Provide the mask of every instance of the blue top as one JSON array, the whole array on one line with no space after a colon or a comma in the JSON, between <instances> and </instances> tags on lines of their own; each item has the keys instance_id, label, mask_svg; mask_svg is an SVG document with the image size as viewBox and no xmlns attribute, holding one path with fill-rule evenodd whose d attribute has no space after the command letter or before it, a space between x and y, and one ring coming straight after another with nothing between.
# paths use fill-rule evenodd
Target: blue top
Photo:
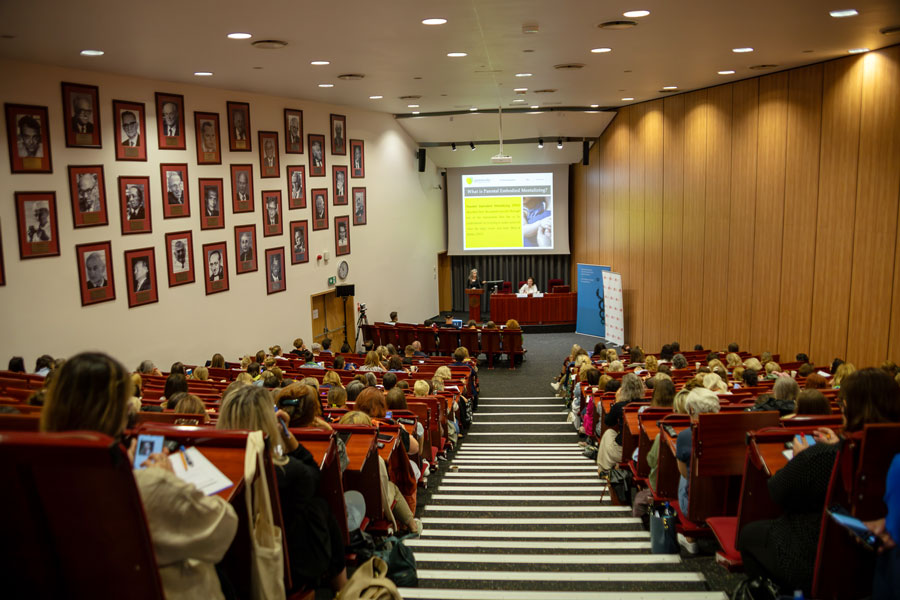
<instances>
[{"instance_id":1,"label":"blue top","mask_svg":"<svg viewBox=\"0 0 900 600\"><path fill-rule=\"evenodd\" d=\"M888 508L888 512L886 518L886 529L895 543L900 541L900 453L894 456L887 474L886 489L884 501Z\"/></svg>"},{"instance_id":2,"label":"blue top","mask_svg":"<svg viewBox=\"0 0 900 600\"><path fill-rule=\"evenodd\" d=\"M676 442L676 458L681 461L689 465L690 464L692 449L692 430L689 427L678 434Z\"/></svg>"}]
</instances>

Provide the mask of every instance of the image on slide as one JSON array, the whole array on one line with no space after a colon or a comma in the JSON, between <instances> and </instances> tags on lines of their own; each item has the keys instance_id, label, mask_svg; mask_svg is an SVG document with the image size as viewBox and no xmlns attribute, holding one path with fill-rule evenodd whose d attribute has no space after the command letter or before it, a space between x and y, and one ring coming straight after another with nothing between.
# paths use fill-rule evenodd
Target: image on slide
<instances>
[{"instance_id":1,"label":"image on slide","mask_svg":"<svg viewBox=\"0 0 900 600\"><path fill-rule=\"evenodd\" d=\"M552 248L552 199L548 196L524 196L523 201L522 215L523 247L531 247Z\"/></svg>"},{"instance_id":2,"label":"image on slide","mask_svg":"<svg viewBox=\"0 0 900 600\"><path fill-rule=\"evenodd\" d=\"M494 174L462 175L463 223L463 246L465 250L553 250L553 181L551 173L502 173Z\"/></svg>"}]
</instances>

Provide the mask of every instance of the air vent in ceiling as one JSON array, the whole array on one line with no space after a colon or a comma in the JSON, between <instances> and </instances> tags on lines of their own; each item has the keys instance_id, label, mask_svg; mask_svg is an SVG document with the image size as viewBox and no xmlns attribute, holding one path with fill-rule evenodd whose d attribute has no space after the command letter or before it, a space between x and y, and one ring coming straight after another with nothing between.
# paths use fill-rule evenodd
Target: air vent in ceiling
<instances>
[{"instance_id":1,"label":"air vent in ceiling","mask_svg":"<svg viewBox=\"0 0 900 600\"><path fill-rule=\"evenodd\" d=\"M631 28L636 26L637 24L635 21L618 20L614 21L609 21L599 24L598 28L610 30L621 30Z\"/></svg>"},{"instance_id":2,"label":"air vent in ceiling","mask_svg":"<svg viewBox=\"0 0 900 600\"><path fill-rule=\"evenodd\" d=\"M546 94L553 93L557 92L557 89L547 88L549 89L543 89L535 90L534 93L537 94Z\"/></svg>"},{"instance_id":3,"label":"air vent in ceiling","mask_svg":"<svg viewBox=\"0 0 900 600\"><path fill-rule=\"evenodd\" d=\"M417 100L422 98L422 96L420 95L404 95L399 97L399 99L404 100Z\"/></svg>"},{"instance_id":4,"label":"air vent in ceiling","mask_svg":"<svg viewBox=\"0 0 900 600\"><path fill-rule=\"evenodd\" d=\"M566 63L554 65L554 69L559 70L578 70L584 68L585 65L581 63Z\"/></svg>"},{"instance_id":5,"label":"air vent in ceiling","mask_svg":"<svg viewBox=\"0 0 900 600\"><path fill-rule=\"evenodd\" d=\"M252 46L259 49L280 49L285 47L289 44L287 42L280 40L258 40L251 43Z\"/></svg>"},{"instance_id":6,"label":"air vent in ceiling","mask_svg":"<svg viewBox=\"0 0 900 600\"><path fill-rule=\"evenodd\" d=\"M679 92L679 90L675 89L661 89L657 92L663 94L671 94Z\"/></svg>"},{"instance_id":7,"label":"air vent in ceiling","mask_svg":"<svg viewBox=\"0 0 900 600\"><path fill-rule=\"evenodd\" d=\"M754 70L764 70L777 68L780 65L772 64L760 64L758 65L754 65L749 67L749 69Z\"/></svg>"},{"instance_id":8,"label":"air vent in ceiling","mask_svg":"<svg viewBox=\"0 0 900 600\"><path fill-rule=\"evenodd\" d=\"M900 25L896 26L891 26L880 29L880 33L884 35L895 35L900 33Z\"/></svg>"},{"instance_id":9,"label":"air vent in ceiling","mask_svg":"<svg viewBox=\"0 0 900 600\"><path fill-rule=\"evenodd\" d=\"M338 75L338 79L345 80L360 80L364 79L365 75L364 74L350 73L342 74Z\"/></svg>"}]
</instances>

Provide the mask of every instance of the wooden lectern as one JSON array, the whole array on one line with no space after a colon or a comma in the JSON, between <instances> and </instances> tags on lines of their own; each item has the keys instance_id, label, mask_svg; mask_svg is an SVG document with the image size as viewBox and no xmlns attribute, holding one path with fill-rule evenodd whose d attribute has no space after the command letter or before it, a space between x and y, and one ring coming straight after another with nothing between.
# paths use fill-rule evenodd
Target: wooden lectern
<instances>
[{"instance_id":1,"label":"wooden lectern","mask_svg":"<svg viewBox=\"0 0 900 600\"><path fill-rule=\"evenodd\" d=\"M481 320L481 298L483 293L483 289L466 289L466 293L468 297L469 309L469 318L477 322Z\"/></svg>"}]
</instances>

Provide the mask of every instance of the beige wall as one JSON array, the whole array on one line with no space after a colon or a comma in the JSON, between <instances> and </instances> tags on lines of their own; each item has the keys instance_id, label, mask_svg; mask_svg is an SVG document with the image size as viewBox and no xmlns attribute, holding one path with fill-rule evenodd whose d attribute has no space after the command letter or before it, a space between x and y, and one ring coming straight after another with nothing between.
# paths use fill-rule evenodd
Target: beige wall
<instances>
[{"instance_id":1,"label":"beige wall","mask_svg":"<svg viewBox=\"0 0 900 600\"><path fill-rule=\"evenodd\" d=\"M283 152L283 108L303 109L304 132L328 135L330 112L347 115L347 137L365 140L367 178L349 180L350 185L367 187L368 224L351 228L350 274L346 282L356 284L356 300L367 303L371 320L386 320L390 310L398 310L402 320L420 321L438 313L436 254L444 248L444 212L437 171L429 161L425 174L416 173L415 144L389 115L298 100L5 61L0 61L0 96L3 102L49 106L53 174L10 174L7 144L0 144L0 221L7 285L0 288L0 341L2 369L10 355L23 354L30 369L37 354L68 356L86 348L110 352L132 368L145 357L167 368L172 361L201 362L218 350L230 358L278 343L289 348L294 337L310 338L310 294L328 289L327 278L335 274L339 261L334 255L333 217L350 214L350 206L332 206L331 164L349 164L349 157L327 156L327 177L307 179L307 188L329 188L329 230L309 232L310 263L286 267L287 292L267 295L264 269L236 276L233 263L235 225L256 224L258 251L288 245L288 221L309 218L311 209L289 210L284 199L284 236L262 237L260 190L281 189L286 196L285 165L307 164L308 155L281 155L281 178L260 180L256 130L277 130ZM192 229L196 254L204 243L226 241L229 259L230 292L205 296L201 262L194 262L199 276L197 283L170 288L166 285L164 233ZM224 125L225 100L250 102L254 153L229 153L225 143L222 166L197 166L193 130L193 111L218 112ZM19 260L13 192L55 190L62 252L59 257ZM256 213L233 215L226 200L225 230L199 230L197 178L223 177L226 198L230 198L229 163L254 163ZM103 150L65 148L60 87L62 81L96 85L100 88ZM67 165L104 163L110 225L74 230L67 179ZM117 300L82 308L74 249L75 244L111 240ZM114 161L113 148L112 99L145 102L150 143L147 163ZM153 234L121 236L117 198L117 178L122 175L150 176ZM154 246L159 285L159 303L128 309L123 251ZM187 134L187 151L157 151L154 91L184 94ZM188 219L163 219L159 163L188 163L192 216ZM315 255L329 250L332 259L317 263Z\"/></svg>"},{"instance_id":2,"label":"beige wall","mask_svg":"<svg viewBox=\"0 0 900 600\"><path fill-rule=\"evenodd\" d=\"M589 167L576 166L573 181L573 267L579 262L609 265L623 274L627 341L657 352L662 344L677 339L684 348L699 343L718 350L733 341L754 352L769 350L787 356L806 351L820 365L839 355L861 366L877 364L889 357L900 362L900 241L898 217L900 186L900 45L883 50L622 108L591 153Z\"/></svg>"}]
</instances>

